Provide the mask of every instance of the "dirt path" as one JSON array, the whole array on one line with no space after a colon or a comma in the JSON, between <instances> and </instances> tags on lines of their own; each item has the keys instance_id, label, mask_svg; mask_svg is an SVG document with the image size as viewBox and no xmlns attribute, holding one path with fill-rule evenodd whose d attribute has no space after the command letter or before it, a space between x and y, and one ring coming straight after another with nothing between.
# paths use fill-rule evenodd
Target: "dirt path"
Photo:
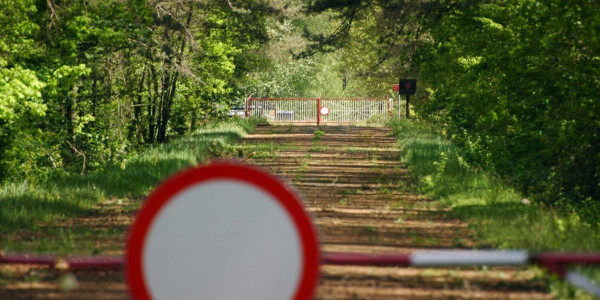
<instances>
[{"instance_id":1,"label":"dirt path","mask_svg":"<svg viewBox=\"0 0 600 300\"><path fill-rule=\"evenodd\" d=\"M242 141L241 154L253 156L250 162L261 166L285 179L301 193L318 226L323 251L337 252L384 253L407 253L418 249L439 248L469 248L477 246L465 223L445 217L444 212L437 209L435 203L411 192L408 171L398 160L398 146L389 129L370 127L321 127L325 134L316 139L317 126L262 126ZM498 268L480 269L471 268L433 269L339 266L323 265L317 299L549 299L544 283L537 279L532 271L512 268ZM29 266L0 266L0 299L128 299L122 271L96 272L83 271L76 274L80 287L70 292L60 292L57 283L62 274L47 269ZM132 222L135 208L140 205L142 199L129 199L127 204L112 200L100 205L98 214L72 220L64 226L80 227L103 246L100 254L122 254L125 239L123 231L106 234L107 228L128 226Z\"/></svg>"},{"instance_id":2,"label":"dirt path","mask_svg":"<svg viewBox=\"0 0 600 300\"><path fill-rule=\"evenodd\" d=\"M334 126L321 128L324 133L318 140L315 134L317 126L263 126L244 139L245 144L263 143L279 145L281 149L276 155L253 159L253 162L286 179L304 196L307 208L312 212L319 231L323 251L335 252L386 253L403 253L432 248L471 248L477 245L465 224L445 217L444 212L437 209L435 203L423 197L410 192L408 170L398 160L399 154L396 139L390 136L391 131L387 128ZM416 269L410 268L338 266L324 265L317 298L324 299L550 299L550 295L544 292L544 286L530 270L510 268L488 268Z\"/></svg>"}]
</instances>

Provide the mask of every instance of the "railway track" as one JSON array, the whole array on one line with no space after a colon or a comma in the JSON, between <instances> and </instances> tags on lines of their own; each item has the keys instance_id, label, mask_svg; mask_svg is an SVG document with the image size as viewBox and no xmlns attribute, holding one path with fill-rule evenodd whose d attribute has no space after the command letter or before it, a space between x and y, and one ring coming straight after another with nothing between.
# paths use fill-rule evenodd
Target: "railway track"
<instances>
[{"instance_id":1,"label":"railway track","mask_svg":"<svg viewBox=\"0 0 600 300\"><path fill-rule=\"evenodd\" d=\"M470 249L478 245L465 223L447 217L443 209L438 208L435 202L411 191L411 180L406 166L399 161L399 147L389 128L349 126L330 126L320 127L325 134L316 138L317 126L261 126L241 142L248 144L273 143L281 147L276 155L252 159L252 163L259 165L289 182L303 195L306 207L312 214L318 228L322 251L329 252L349 252L374 254L387 253L409 253L416 250L465 248ZM527 269L514 267L417 269L413 268L323 265L321 269L321 279L317 295L319 299L551 299L544 282L537 278L535 273Z\"/></svg>"}]
</instances>

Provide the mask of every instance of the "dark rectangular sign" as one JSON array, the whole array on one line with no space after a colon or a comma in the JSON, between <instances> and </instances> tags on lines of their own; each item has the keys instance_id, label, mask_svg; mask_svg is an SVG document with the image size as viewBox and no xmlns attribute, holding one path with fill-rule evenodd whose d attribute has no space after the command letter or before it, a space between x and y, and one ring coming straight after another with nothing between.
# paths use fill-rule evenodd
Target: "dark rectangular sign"
<instances>
[{"instance_id":1,"label":"dark rectangular sign","mask_svg":"<svg viewBox=\"0 0 600 300\"><path fill-rule=\"evenodd\" d=\"M416 93L417 87L417 83L416 79L400 79L399 82L399 94L404 95L413 95Z\"/></svg>"}]
</instances>

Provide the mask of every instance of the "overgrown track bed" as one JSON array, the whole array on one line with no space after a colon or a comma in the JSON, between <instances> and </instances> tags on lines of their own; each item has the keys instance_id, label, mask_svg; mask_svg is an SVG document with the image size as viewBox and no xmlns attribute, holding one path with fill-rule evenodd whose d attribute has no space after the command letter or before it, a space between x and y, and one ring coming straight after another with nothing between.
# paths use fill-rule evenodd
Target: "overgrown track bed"
<instances>
[{"instance_id":1,"label":"overgrown track bed","mask_svg":"<svg viewBox=\"0 0 600 300\"><path fill-rule=\"evenodd\" d=\"M282 145L276 153L253 158L251 162L263 167L294 185L304 198L308 210L312 212L319 231L322 250L330 252L386 253L403 253L434 248L472 248L478 245L464 223L446 217L443 210L437 208L435 202L411 192L407 167L399 162L399 148L389 129L374 127L326 126L319 127L325 134L317 133L317 126L262 126L242 141L248 145L266 143ZM429 269L324 265L317 298L324 299L549 299L544 282L537 278L533 271L521 268L463 268Z\"/></svg>"},{"instance_id":2,"label":"overgrown track bed","mask_svg":"<svg viewBox=\"0 0 600 300\"><path fill-rule=\"evenodd\" d=\"M399 162L399 152L395 138L390 136L391 130L385 128L324 126L319 130L314 126L260 126L236 147L236 153L251 158L249 162L259 165L284 179L294 186L304 198L307 208L313 215L318 228L323 251L369 253L408 253L412 251L436 248L471 248L477 246L477 241L468 230L467 224L446 217L444 210L438 208L435 202L413 192L407 168ZM458 268L436 269L323 265L317 299L550 299L545 282L537 278L535 272L521 268ZM122 271L79 271L75 273L80 287L68 292L61 292L58 284L63 272L32 266L0 266L0 299L129 299ZM89 248L100 254L123 255L125 233L142 201L142 196L134 198L108 199L85 215L39 226L67 227L86 239L53 240L59 237L32 236L28 231L8 236L27 244L34 239L44 238L53 243L93 243Z\"/></svg>"}]
</instances>

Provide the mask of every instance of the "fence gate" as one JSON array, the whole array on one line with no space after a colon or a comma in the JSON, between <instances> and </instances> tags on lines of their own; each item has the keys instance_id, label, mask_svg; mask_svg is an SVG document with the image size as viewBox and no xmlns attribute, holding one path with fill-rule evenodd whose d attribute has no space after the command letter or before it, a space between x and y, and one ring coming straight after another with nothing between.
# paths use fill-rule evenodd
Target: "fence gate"
<instances>
[{"instance_id":1,"label":"fence gate","mask_svg":"<svg viewBox=\"0 0 600 300\"><path fill-rule=\"evenodd\" d=\"M344 124L365 122L369 120L386 119L392 116L392 99L380 98L337 99L325 98L255 98L249 97L246 102L245 116L258 116L266 118L269 122L278 123L316 123L319 125L324 123L335 124Z\"/></svg>"}]
</instances>

